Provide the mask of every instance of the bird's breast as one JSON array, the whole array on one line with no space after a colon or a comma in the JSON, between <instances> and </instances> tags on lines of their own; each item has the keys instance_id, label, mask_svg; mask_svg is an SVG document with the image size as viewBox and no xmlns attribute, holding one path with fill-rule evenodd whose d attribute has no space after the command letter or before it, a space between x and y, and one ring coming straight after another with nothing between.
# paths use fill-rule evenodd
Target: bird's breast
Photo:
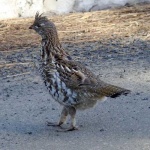
<instances>
[{"instance_id":1,"label":"bird's breast","mask_svg":"<svg viewBox=\"0 0 150 150\"><path fill-rule=\"evenodd\" d=\"M49 92L56 101L63 105L75 105L77 102L78 104L77 99L77 93L73 90L67 87L66 83L61 80L59 72L53 67L49 68L50 67L43 69L42 76L44 80L44 82L46 86L49 91Z\"/></svg>"}]
</instances>

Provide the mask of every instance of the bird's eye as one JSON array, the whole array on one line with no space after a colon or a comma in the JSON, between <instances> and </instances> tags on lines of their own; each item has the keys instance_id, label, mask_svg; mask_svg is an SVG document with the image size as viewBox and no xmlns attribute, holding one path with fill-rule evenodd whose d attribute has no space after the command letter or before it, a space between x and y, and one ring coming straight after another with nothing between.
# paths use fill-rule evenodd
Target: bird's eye
<instances>
[{"instance_id":1,"label":"bird's eye","mask_svg":"<svg viewBox=\"0 0 150 150\"><path fill-rule=\"evenodd\" d=\"M43 26L46 24L42 23L39 25Z\"/></svg>"},{"instance_id":2,"label":"bird's eye","mask_svg":"<svg viewBox=\"0 0 150 150\"><path fill-rule=\"evenodd\" d=\"M36 25L35 28L37 28L42 27L40 25Z\"/></svg>"}]
</instances>

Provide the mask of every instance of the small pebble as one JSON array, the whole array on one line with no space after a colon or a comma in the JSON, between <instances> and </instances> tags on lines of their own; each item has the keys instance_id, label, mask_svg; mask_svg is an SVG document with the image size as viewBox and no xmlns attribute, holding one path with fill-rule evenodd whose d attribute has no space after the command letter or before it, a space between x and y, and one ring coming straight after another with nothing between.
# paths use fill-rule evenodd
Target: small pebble
<instances>
[{"instance_id":1,"label":"small pebble","mask_svg":"<svg viewBox=\"0 0 150 150\"><path fill-rule=\"evenodd\" d=\"M27 134L31 135L33 133L31 132L27 132Z\"/></svg>"},{"instance_id":2,"label":"small pebble","mask_svg":"<svg viewBox=\"0 0 150 150\"><path fill-rule=\"evenodd\" d=\"M136 95L140 95L141 94L137 92Z\"/></svg>"},{"instance_id":3,"label":"small pebble","mask_svg":"<svg viewBox=\"0 0 150 150\"><path fill-rule=\"evenodd\" d=\"M103 132L104 130L105 129L100 129L100 132Z\"/></svg>"},{"instance_id":4,"label":"small pebble","mask_svg":"<svg viewBox=\"0 0 150 150\"><path fill-rule=\"evenodd\" d=\"M147 96L146 98L141 99L143 100L148 100Z\"/></svg>"},{"instance_id":5,"label":"small pebble","mask_svg":"<svg viewBox=\"0 0 150 150\"><path fill-rule=\"evenodd\" d=\"M34 81L34 82L32 83L37 84L39 83Z\"/></svg>"}]
</instances>

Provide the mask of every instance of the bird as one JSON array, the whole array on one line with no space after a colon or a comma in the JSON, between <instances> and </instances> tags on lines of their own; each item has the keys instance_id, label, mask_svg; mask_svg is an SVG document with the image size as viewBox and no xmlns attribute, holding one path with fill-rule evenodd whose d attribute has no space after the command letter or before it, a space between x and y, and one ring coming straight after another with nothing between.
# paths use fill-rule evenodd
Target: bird
<instances>
[{"instance_id":1,"label":"bird","mask_svg":"<svg viewBox=\"0 0 150 150\"><path fill-rule=\"evenodd\" d=\"M44 82L49 92L53 99L63 106L62 113L61 111L60 119L58 123L47 122L47 125L52 126L57 126L61 127L65 123L68 116L70 116L71 120L71 126L63 131L71 131L80 129L76 125L76 114L77 110L83 110L91 108L99 101L102 101L108 98L108 97L113 98L119 97L121 95L128 95L131 91L127 89L110 84L103 81L97 76L89 69L81 63L75 60L70 56L68 52L65 51L61 44L59 40L58 33L55 24L45 16L37 12L34 19L33 24L28 28L33 30L41 36L41 46L42 44L41 52L41 56L40 65L39 69Z\"/></svg>"}]
</instances>

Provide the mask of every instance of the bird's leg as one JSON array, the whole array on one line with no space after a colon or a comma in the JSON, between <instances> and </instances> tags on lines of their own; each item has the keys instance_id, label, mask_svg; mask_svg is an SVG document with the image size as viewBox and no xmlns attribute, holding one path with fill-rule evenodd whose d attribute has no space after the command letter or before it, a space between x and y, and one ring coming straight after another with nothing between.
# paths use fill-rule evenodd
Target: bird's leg
<instances>
[{"instance_id":1,"label":"bird's leg","mask_svg":"<svg viewBox=\"0 0 150 150\"><path fill-rule=\"evenodd\" d=\"M64 107L61 113L61 115L59 123L57 123L47 122L47 125L50 126L60 126L65 123L66 119L68 115L68 109L65 107Z\"/></svg>"},{"instance_id":2,"label":"bird's leg","mask_svg":"<svg viewBox=\"0 0 150 150\"><path fill-rule=\"evenodd\" d=\"M59 130L57 131L62 132L71 131L78 130L78 128L76 126L76 119L75 121L76 109L73 107L69 107L68 110L68 112L71 117L71 127L68 129L63 130Z\"/></svg>"},{"instance_id":3,"label":"bird's leg","mask_svg":"<svg viewBox=\"0 0 150 150\"><path fill-rule=\"evenodd\" d=\"M59 124L59 126L65 123L66 119L68 115L68 109L65 107L64 107L61 113L61 115L60 120L58 124Z\"/></svg>"},{"instance_id":4,"label":"bird's leg","mask_svg":"<svg viewBox=\"0 0 150 150\"><path fill-rule=\"evenodd\" d=\"M76 113L76 109L74 107L70 107L69 110L69 114L71 117L71 126L67 131L79 130L78 129L78 127L76 127L76 121L75 117Z\"/></svg>"}]
</instances>

